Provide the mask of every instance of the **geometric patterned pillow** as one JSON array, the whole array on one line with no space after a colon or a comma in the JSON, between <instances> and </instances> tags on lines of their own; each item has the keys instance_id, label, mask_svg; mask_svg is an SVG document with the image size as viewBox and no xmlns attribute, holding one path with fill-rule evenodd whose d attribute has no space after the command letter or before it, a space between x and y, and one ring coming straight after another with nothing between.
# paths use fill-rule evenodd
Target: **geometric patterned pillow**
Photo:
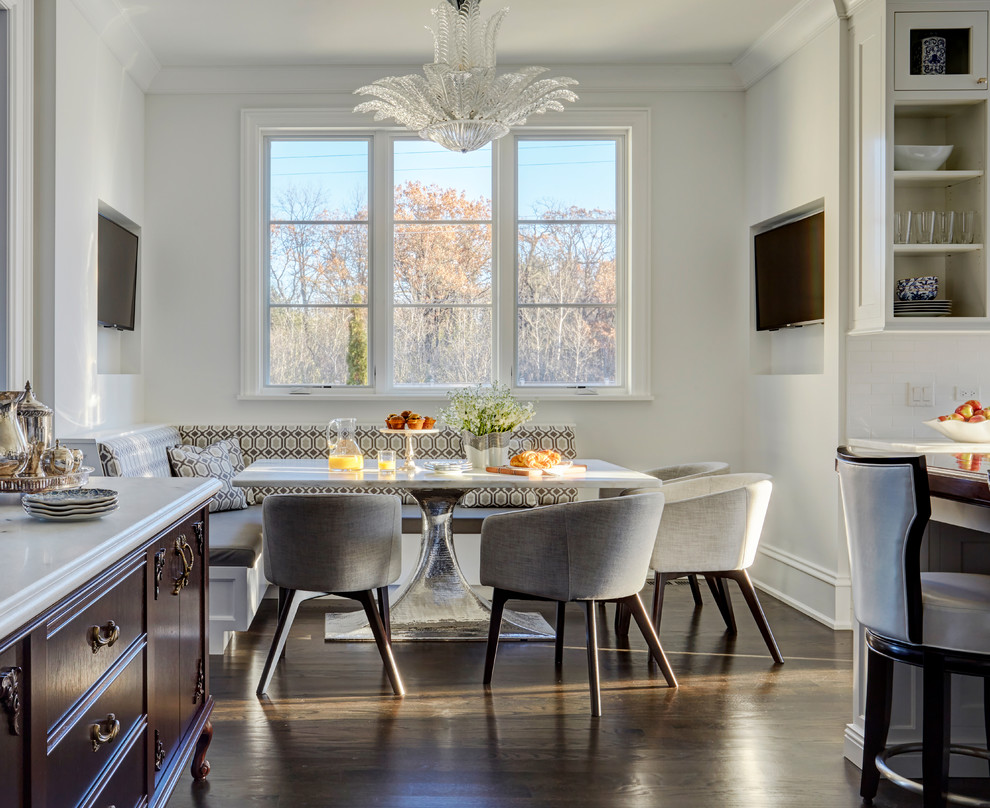
<instances>
[{"instance_id":1,"label":"geometric patterned pillow","mask_svg":"<svg viewBox=\"0 0 990 808\"><path fill-rule=\"evenodd\" d=\"M241 469L236 469L232 460L229 441L221 441L208 447L182 446L171 447L166 450L175 476L183 477L212 477L220 481L223 486L210 503L209 510L213 512L246 509L248 505L244 491L231 485L231 479L244 467L238 447L236 454Z\"/></svg>"}]
</instances>

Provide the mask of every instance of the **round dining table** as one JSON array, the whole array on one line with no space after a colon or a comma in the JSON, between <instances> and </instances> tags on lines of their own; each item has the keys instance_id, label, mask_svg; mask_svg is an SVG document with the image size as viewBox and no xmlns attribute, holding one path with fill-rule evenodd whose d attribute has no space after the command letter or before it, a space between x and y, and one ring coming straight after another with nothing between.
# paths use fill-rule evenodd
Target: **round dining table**
<instances>
[{"instance_id":1,"label":"round dining table","mask_svg":"<svg viewBox=\"0 0 990 808\"><path fill-rule=\"evenodd\" d=\"M390 611L392 640L487 640L490 618L490 603L470 586L458 565L453 545L452 511L464 495L473 488L518 487L578 489L580 499L608 495L630 488L661 487L658 478L601 460L574 460L574 468L584 470L558 474L522 475L473 470L457 474L437 473L421 467L411 471L379 472L374 461L366 461L362 471L330 471L325 459L263 459L253 462L232 480L234 486L264 489L285 488L330 492L339 489L398 489L407 490L419 505L423 516L420 557L413 573L392 598ZM555 632L539 613L504 610L501 639L509 640L552 640ZM325 635L328 640L373 640L364 612L327 613Z\"/></svg>"}]
</instances>

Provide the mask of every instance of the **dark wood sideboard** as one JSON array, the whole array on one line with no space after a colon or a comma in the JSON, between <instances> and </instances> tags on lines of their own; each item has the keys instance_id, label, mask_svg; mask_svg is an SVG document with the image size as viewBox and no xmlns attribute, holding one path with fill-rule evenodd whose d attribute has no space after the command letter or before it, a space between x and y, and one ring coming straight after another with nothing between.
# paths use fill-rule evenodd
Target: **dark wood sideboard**
<instances>
[{"instance_id":1,"label":"dark wood sideboard","mask_svg":"<svg viewBox=\"0 0 990 808\"><path fill-rule=\"evenodd\" d=\"M27 806L34 808L137 808L164 806L188 765L197 780L209 773L206 751L212 735L207 644L209 523L207 506L200 505L112 563L103 571L0 642L0 807Z\"/></svg>"}]
</instances>

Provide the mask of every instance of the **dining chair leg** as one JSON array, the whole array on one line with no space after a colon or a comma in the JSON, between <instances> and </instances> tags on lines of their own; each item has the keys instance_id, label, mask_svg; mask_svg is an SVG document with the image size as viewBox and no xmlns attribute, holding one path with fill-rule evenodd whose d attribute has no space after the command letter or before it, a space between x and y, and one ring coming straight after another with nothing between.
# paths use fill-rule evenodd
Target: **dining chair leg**
<instances>
[{"instance_id":1,"label":"dining chair leg","mask_svg":"<svg viewBox=\"0 0 990 808\"><path fill-rule=\"evenodd\" d=\"M638 594L623 599L624 605L635 619L651 651L651 656L658 664L669 687L678 687L677 681L663 650L658 636L652 623Z\"/></svg>"},{"instance_id":2,"label":"dining chair leg","mask_svg":"<svg viewBox=\"0 0 990 808\"><path fill-rule=\"evenodd\" d=\"M595 611L595 600L583 601L586 619L586 640L592 717L601 717L600 681L599 676L597 626Z\"/></svg>"},{"instance_id":3,"label":"dining chair leg","mask_svg":"<svg viewBox=\"0 0 990 808\"><path fill-rule=\"evenodd\" d=\"M278 597L277 602L277 615L280 615L291 597L291 590L288 590L280 586L277 593ZM280 660L285 659L285 650L284 646L278 659Z\"/></svg>"},{"instance_id":4,"label":"dining chair leg","mask_svg":"<svg viewBox=\"0 0 990 808\"><path fill-rule=\"evenodd\" d=\"M565 614L566 603L558 600L556 608L555 647L555 666L558 667L562 666L563 657Z\"/></svg>"},{"instance_id":5,"label":"dining chair leg","mask_svg":"<svg viewBox=\"0 0 990 808\"><path fill-rule=\"evenodd\" d=\"M622 604L616 603L614 626L615 635L623 637L628 636L630 621L630 615L628 611Z\"/></svg>"},{"instance_id":6,"label":"dining chair leg","mask_svg":"<svg viewBox=\"0 0 990 808\"><path fill-rule=\"evenodd\" d=\"M945 797L948 791L948 782L951 704L950 691L950 676L946 673L942 654L926 653L924 658L923 679L922 775L923 789L923 805L927 808L939 808L946 804Z\"/></svg>"},{"instance_id":7,"label":"dining chair leg","mask_svg":"<svg viewBox=\"0 0 990 808\"><path fill-rule=\"evenodd\" d=\"M732 577L738 584L774 661L778 664L783 664L784 661L769 625L748 572L744 570L733 571Z\"/></svg>"},{"instance_id":8,"label":"dining chair leg","mask_svg":"<svg viewBox=\"0 0 990 808\"><path fill-rule=\"evenodd\" d=\"M291 626L304 595L302 591L286 589L280 589L279 598L281 605L275 632L256 692L259 697L266 693L274 672L275 667L282 654Z\"/></svg>"},{"instance_id":9,"label":"dining chair leg","mask_svg":"<svg viewBox=\"0 0 990 808\"><path fill-rule=\"evenodd\" d=\"M665 573L655 573L654 586L654 595L652 607L652 624L656 633L659 632L660 621L662 616L662 609L666 584L675 577Z\"/></svg>"},{"instance_id":10,"label":"dining chair leg","mask_svg":"<svg viewBox=\"0 0 990 808\"><path fill-rule=\"evenodd\" d=\"M347 596L359 601L363 607L367 617L387 675L395 695L402 696L405 691L393 654L389 638L377 607L371 590L356 592L345 594Z\"/></svg>"},{"instance_id":11,"label":"dining chair leg","mask_svg":"<svg viewBox=\"0 0 990 808\"><path fill-rule=\"evenodd\" d=\"M721 615L728 631L732 634L738 633L736 625L730 597L727 589L719 576L705 574L705 578L718 607Z\"/></svg>"},{"instance_id":12,"label":"dining chair leg","mask_svg":"<svg viewBox=\"0 0 990 808\"><path fill-rule=\"evenodd\" d=\"M687 576L694 601L696 607L701 607L703 604L701 593L698 581L698 576L695 574L691 574Z\"/></svg>"},{"instance_id":13,"label":"dining chair leg","mask_svg":"<svg viewBox=\"0 0 990 808\"><path fill-rule=\"evenodd\" d=\"M491 683L494 666L499 640L502 617L506 601L508 600L508 593L504 590L495 588L492 595L490 624L487 645L483 680L483 684L487 685Z\"/></svg>"},{"instance_id":14,"label":"dining chair leg","mask_svg":"<svg viewBox=\"0 0 990 808\"><path fill-rule=\"evenodd\" d=\"M871 802L876 795L880 779L880 773L876 766L876 757L886 745L891 713L892 691L893 661L867 647L867 671L863 755L860 794L864 801Z\"/></svg>"},{"instance_id":15,"label":"dining chair leg","mask_svg":"<svg viewBox=\"0 0 990 808\"><path fill-rule=\"evenodd\" d=\"M385 635L391 643L390 608L388 586L384 586L377 590L378 604L378 608L385 631Z\"/></svg>"},{"instance_id":16,"label":"dining chair leg","mask_svg":"<svg viewBox=\"0 0 990 808\"><path fill-rule=\"evenodd\" d=\"M990 677L985 677L983 682L984 686L984 716L986 740L987 749L990 750Z\"/></svg>"}]
</instances>

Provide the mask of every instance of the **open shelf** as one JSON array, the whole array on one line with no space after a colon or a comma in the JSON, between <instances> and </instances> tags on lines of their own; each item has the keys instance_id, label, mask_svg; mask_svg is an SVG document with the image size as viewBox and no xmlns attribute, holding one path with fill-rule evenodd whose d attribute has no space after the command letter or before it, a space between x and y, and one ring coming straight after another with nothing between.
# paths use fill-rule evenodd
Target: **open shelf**
<instances>
[{"instance_id":1,"label":"open shelf","mask_svg":"<svg viewBox=\"0 0 990 808\"><path fill-rule=\"evenodd\" d=\"M894 244L894 253L900 255L947 255L955 253L964 253L977 252L983 249L983 243L959 244L954 243L938 244L926 244L908 243L908 244Z\"/></svg>"},{"instance_id":2,"label":"open shelf","mask_svg":"<svg viewBox=\"0 0 990 808\"><path fill-rule=\"evenodd\" d=\"M959 183L981 178L985 173L981 170L944 170L922 171L894 170L894 182L896 186L903 187L947 188Z\"/></svg>"}]
</instances>

